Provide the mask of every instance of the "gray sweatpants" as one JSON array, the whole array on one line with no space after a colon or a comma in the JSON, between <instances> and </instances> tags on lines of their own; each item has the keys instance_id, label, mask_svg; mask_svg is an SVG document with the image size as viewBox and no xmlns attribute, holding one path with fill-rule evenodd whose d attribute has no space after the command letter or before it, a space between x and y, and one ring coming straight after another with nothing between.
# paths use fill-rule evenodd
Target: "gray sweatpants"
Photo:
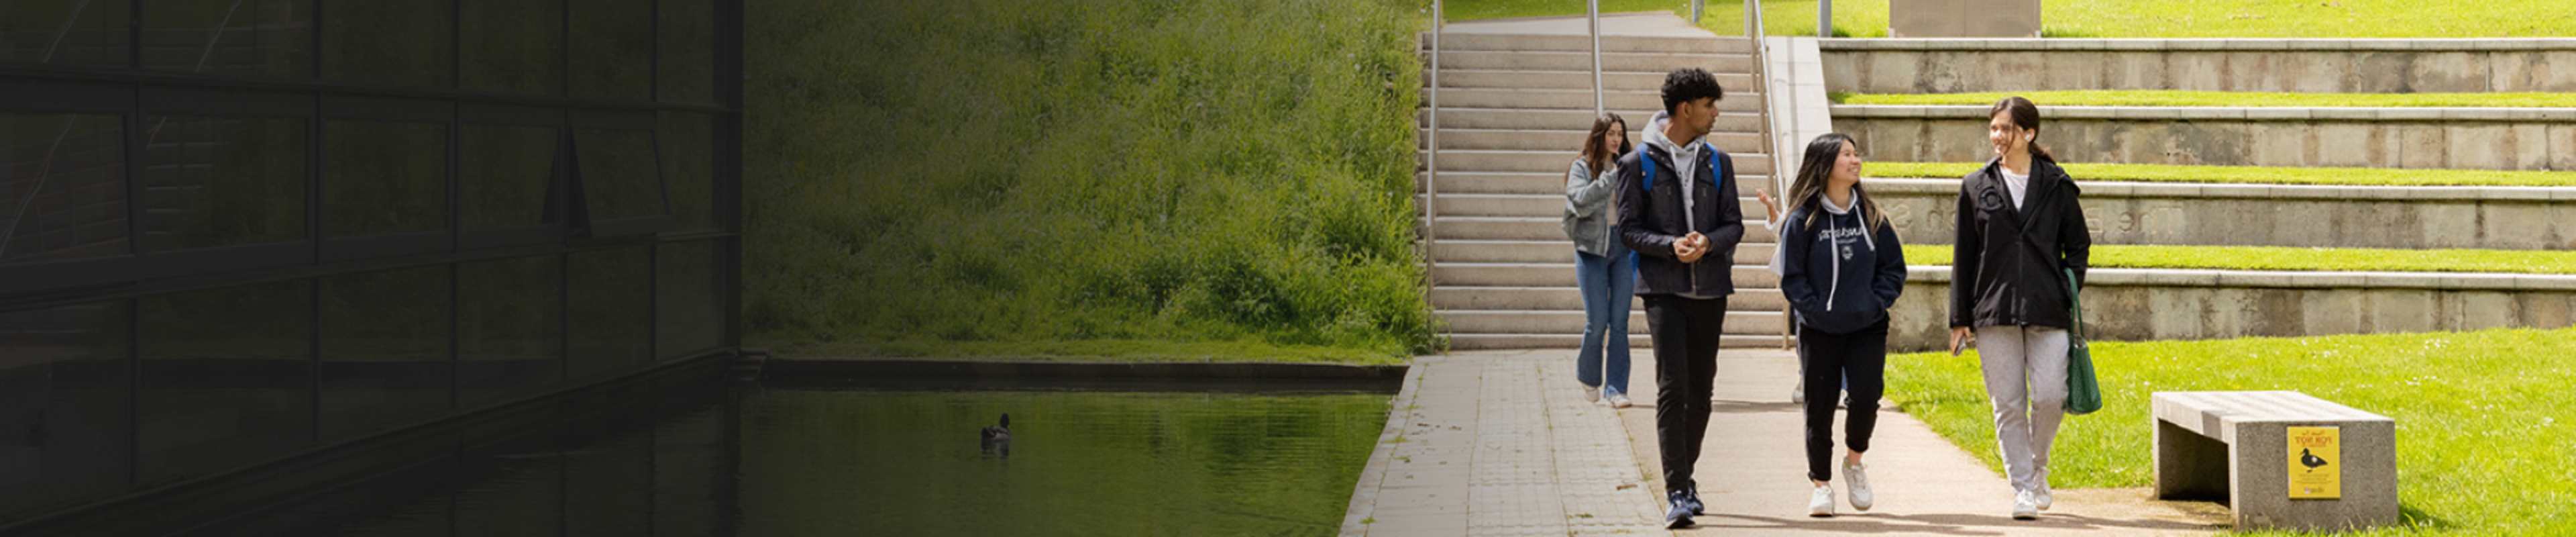
<instances>
[{"instance_id":1,"label":"gray sweatpants","mask_svg":"<svg viewBox=\"0 0 2576 537\"><path fill-rule=\"evenodd\" d=\"M2031 326L1991 326L1974 328L1986 388L1992 406L1998 446L2009 479L2017 491L2035 490L2046 483L2050 448L2064 417L2063 405L2068 395L2068 332L2062 329Z\"/></svg>"}]
</instances>

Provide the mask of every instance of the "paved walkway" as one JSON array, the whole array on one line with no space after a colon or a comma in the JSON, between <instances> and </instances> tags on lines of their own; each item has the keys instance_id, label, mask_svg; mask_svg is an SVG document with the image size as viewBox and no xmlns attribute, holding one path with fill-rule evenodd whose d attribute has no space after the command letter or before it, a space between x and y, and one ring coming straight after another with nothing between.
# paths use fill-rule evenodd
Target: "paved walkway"
<instances>
[{"instance_id":1,"label":"paved walkway","mask_svg":"<svg viewBox=\"0 0 2576 537\"><path fill-rule=\"evenodd\" d=\"M2010 520L2011 486L1980 459L1991 454L1970 454L1937 435L1921 422L1893 408L1882 408L1868 460L1877 503L1869 513L1854 513L1843 496L1837 463L1837 518L1818 519L1805 516L1811 486L1805 477L1802 414L1788 399L1798 370L1789 351L1727 351L1720 351L1711 424L1696 471L1709 514L1696 518L1699 527L1676 534L1749 535L1885 534L1944 535L2205 535L2223 529L2224 511L2214 505L2148 501L2146 490L2059 491L2057 504L2037 522ZM1638 406L1619 412L1642 467L1658 480L1651 488L1662 489L1650 398L1642 398ZM1654 360L1649 352L1636 357L1632 386L1652 386ZM1837 420L1838 458L1842 426Z\"/></svg>"},{"instance_id":2,"label":"paved walkway","mask_svg":"<svg viewBox=\"0 0 2576 537\"><path fill-rule=\"evenodd\" d=\"M1492 351L1417 358L1403 389L1392 402L1388 424L1360 480L1341 529L1344 535L1624 535L1661 534L1659 513L1618 418L1610 408L1586 402L1575 387L1568 351Z\"/></svg>"},{"instance_id":3,"label":"paved walkway","mask_svg":"<svg viewBox=\"0 0 2576 537\"><path fill-rule=\"evenodd\" d=\"M1638 353L1631 383L1639 405L1619 412L1583 400L1572 382L1571 350L1476 352L1418 358L1351 501L1341 532L1346 535L1660 535L1659 467L1653 428L1653 362L1650 353ZM1894 410L1883 411L1870 458L1879 503L1871 513L1852 513L1841 503L1842 516L1823 520L1804 516L1806 493L1799 413L1786 399L1796 368L1786 351L1722 351L1714 414L1698 473L1710 513L1679 535L1799 535L1860 533L1942 535L2205 535L2224 529L2224 509L2210 504L2152 502L2139 489L2062 491L2056 508L2038 521L2011 521L2007 515L2010 487L1979 460L1935 435L1919 421Z\"/></svg>"}]
</instances>

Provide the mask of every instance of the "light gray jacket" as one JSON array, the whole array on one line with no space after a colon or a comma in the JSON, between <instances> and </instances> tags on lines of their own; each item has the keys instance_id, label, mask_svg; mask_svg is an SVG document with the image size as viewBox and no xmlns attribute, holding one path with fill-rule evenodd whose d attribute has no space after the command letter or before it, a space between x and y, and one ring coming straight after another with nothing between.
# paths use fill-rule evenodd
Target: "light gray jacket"
<instances>
[{"instance_id":1,"label":"light gray jacket","mask_svg":"<svg viewBox=\"0 0 2576 537\"><path fill-rule=\"evenodd\" d=\"M1602 256L1623 256L1628 254L1626 246L1619 241L1612 229L1616 222L1613 194L1617 189L1617 168L1615 160L1605 162L1607 169L1595 174L1582 159L1578 158L1572 164L1568 172L1565 194L1567 201L1564 210L1562 226L1567 236L1579 252Z\"/></svg>"}]
</instances>

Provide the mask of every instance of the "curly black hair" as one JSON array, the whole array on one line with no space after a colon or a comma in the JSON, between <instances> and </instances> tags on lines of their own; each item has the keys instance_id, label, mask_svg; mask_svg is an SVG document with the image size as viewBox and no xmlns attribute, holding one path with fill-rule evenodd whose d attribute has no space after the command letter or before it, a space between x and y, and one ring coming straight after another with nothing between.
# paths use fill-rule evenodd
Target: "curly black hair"
<instances>
[{"instance_id":1,"label":"curly black hair","mask_svg":"<svg viewBox=\"0 0 2576 537\"><path fill-rule=\"evenodd\" d=\"M1661 92L1666 114L1671 114L1677 104L1702 98L1711 98L1724 99L1723 90L1710 72L1699 68L1676 69L1668 74L1661 88Z\"/></svg>"}]
</instances>

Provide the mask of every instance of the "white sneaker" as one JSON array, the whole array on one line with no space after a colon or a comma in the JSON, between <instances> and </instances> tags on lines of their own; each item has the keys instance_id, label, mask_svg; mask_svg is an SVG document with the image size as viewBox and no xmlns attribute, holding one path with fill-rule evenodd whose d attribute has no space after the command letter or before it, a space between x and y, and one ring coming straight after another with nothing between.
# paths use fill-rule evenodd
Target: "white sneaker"
<instances>
[{"instance_id":1,"label":"white sneaker","mask_svg":"<svg viewBox=\"0 0 2576 537\"><path fill-rule=\"evenodd\" d=\"M1611 392L1607 397L1608 405L1615 409L1623 409L1631 407L1633 404L1630 398L1623 393L1617 392Z\"/></svg>"},{"instance_id":2,"label":"white sneaker","mask_svg":"<svg viewBox=\"0 0 2576 537\"><path fill-rule=\"evenodd\" d=\"M2030 491L2018 491L2015 496L2011 517L2016 520L2034 520L2038 518L2038 508L2036 504L2036 494Z\"/></svg>"},{"instance_id":3,"label":"white sneaker","mask_svg":"<svg viewBox=\"0 0 2576 537\"><path fill-rule=\"evenodd\" d=\"M2041 511L2045 511L2050 509L2053 503L2053 497L2052 492L2048 485L2043 483L2038 488L2035 493L2034 503L2036 508Z\"/></svg>"},{"instance_id":4,"label":"white sneaker","mask_svg":"<svg viewBox=\"0 0 2576 537\"><path fill-rule=\"evenodd\" d=\"M1843 467L1843 474L1850 504L1855 511L1864 512L1868 511L1874 505L1874 498L1865 473L1865 463L1847 460Z\"/></svg>"},{"instance_id":5,"label":"white sneaker","mask_svg":"<svg viewBox=\"0 0 2576 537\"><path fill-rule=\"evenodd\" d=\"M1583 394L1587 403L1594 403L1599 401L1602 396L1602 388L1598 386L1588 385L1583 385Z\"/></svg>"},{"instance_id":6,"label":"white sneaker","mask_svg":"<svg viewBox=\"0 0 2576 537\"><path fill-rule=\"evenodd\" d=\"M1834 516L1834 500L1832 486L1828 485L1816 485L1812 493L1809 508L1809 516L1821 518Z\"/></svg>"}]
</instances>

